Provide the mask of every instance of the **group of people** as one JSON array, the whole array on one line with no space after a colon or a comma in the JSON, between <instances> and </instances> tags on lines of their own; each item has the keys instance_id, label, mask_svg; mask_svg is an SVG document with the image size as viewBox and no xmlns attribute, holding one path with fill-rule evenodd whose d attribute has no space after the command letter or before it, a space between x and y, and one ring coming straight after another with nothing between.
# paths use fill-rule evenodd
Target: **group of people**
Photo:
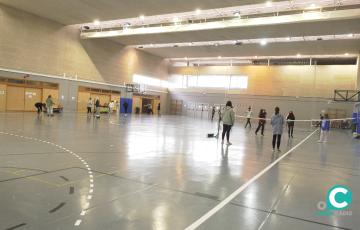
<instances>
[{"instance_id":1,"label":"group of people","mask_svg":"<svg viewBox=\"0 0 360 230\"><path fill-rule=\"evenodd\" d=\"M273 138L272 139L272 147L275 152L275 148L280 151L281 140L285 123L287 124L288 130L288 137L293 139L294 128L296 119L293 111L290 111L286 117L286 119L280 112L280 108L275 106L274 113L270 119L270 123L272 127ZM229 141L230 137L230 132L235 122L235 113L233 109L232 102L228 101L226 105L221 114L221 118L223 123L222 140L222 144L224 144L224 139L226 135L227 141L227 145L233 144ZM321 120L321 129L320 140L317 142L327 142L328 133L330 129L330 121L328 115L325 113ZM256 136L261 129L261 135L264 136L264 131L266 120L267 113L265 109L261 109L258 116L258 126L255 132ZM245 128L250 127L251 129L252 109L250 106L246 113L246 121Z\"/></svg>"},{"instance_id":2,"label":"group of people","mask_svg":"<svg viewBox=\"0 0 360 230\"><path fill-rule=\"evenodd\" d=\"M46 99L45 103L39 102L35 103L34 107L35 106L39 115L43 112L43 109L46 109L47 113L47 116L53 116L53 110L55 103L51 95L48 95L47 99Z\"/></svg>"},{"instance_id":3,"label":"group of people","mask_svg":"<svg viewBox=\"0 0 360 230\"><path fill-rule=\"evenodd\" d=\"M87 114L89 115L93 113L96 118L100 118L100 108L101 104L100 103L100 99L98 98L95 99L95 103L94 100L90 97L87 103ZM94 108L94 112L93 110Z\"/></svg>"}]
</instances>

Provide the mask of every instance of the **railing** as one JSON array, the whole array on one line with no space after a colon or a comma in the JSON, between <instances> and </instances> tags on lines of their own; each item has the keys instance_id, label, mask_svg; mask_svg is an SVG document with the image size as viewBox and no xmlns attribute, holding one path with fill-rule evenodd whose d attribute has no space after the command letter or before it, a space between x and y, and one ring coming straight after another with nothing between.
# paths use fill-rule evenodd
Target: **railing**
<instances>
[{"instance_id":1,"label":"railing","mask_svg":"<svg viewBox=\"0 0 360 230\"><path fill-rule=\"evenodd\" d=\"M338 101L355 102L360 102L360 90L335 90L334 93L334 101Z\"/></svg>"}]
</instances>

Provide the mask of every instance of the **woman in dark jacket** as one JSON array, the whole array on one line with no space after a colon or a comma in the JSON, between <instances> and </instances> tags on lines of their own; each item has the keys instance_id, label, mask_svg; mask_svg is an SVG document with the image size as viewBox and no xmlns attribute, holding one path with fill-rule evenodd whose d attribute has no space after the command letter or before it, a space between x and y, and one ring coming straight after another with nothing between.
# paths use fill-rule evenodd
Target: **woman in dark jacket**
<instances>
[{"instance_id":1,"label":"woman in dark jacket","mask_svg":"<svg viewBox=\"0 0 360 230\"><path fill-rule=\"evenodd\" d=\"M294 111L290 111L286 118L288 127L288 135L290 139L290 137L293 138L293 134L295 121L295 116L293 112Z\"/></svg>"},{"instance_id":2,"label":"woman in dark jacket","mask_svg":"<svg viewBox=\"0 0 360 230\"><path fill-rule=\"evenodd\" d=\"M264 129L266 121L266 117L267 113L266 113L265 109L261 109L259 115L259 123L257 128L255 132L256 136L259 131L261 127L261 135L264 136Z\"/></svg>"}]
</instances>

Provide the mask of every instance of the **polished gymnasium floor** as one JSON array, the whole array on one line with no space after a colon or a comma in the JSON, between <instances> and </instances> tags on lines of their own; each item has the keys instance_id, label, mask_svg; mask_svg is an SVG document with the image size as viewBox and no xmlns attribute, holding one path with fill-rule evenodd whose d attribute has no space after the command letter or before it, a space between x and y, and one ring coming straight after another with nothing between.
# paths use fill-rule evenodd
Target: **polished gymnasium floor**
<instances>
[{"instance_id":1,"label":"polished gymnasium floor","mask_svg":"<svg viewBox=\"0 0 360 230\"><path fill-rule=\"evenodd\" d=\"M252 130L246 130L239 123L232 132L233 145L227 148L214 138L206 138L206 134L216 129L216 125L210 121L178 116L135 116L121 117L104 115L99 121L82 114L66 114L39 118L33 113L9 113L0 115L0 229L87 229L102 230L113 229L130 230L139 229L174 230L186 228L287 151L314 131L309 129L296 130L294 139L283 138L282 153L272 153L269 125L265 137L255 136ZM331 133L329 144L317 144L317 132L248 187L233 200L198 228L206 230L259 229L360 229L360 146L358 141L352 139L350 132L337 130ZM317 202L325 200L326 191L335 184L350 186L353 193L352 216L318 216Z\"/></svg>"}]
</instances>

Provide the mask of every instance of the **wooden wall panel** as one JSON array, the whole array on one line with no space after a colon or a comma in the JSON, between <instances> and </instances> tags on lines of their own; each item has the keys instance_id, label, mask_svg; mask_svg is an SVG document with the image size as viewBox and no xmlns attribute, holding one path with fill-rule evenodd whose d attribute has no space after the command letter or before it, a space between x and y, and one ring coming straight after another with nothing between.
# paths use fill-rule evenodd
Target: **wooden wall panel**
<instances>
[{"instance_id":1,"label":"wooden wall panel","mask_svg":"<svg viewBox=\"0 0 360 230\"><path fill-rule=\"evenodd\" d=\"M0 112L2 112L6 110L6 93L7 95L6 85L0 84Z\"/></svg>"},{"instance_id":2,"label":"wooden wall panel","mask_svg":"<svg viewBox=\"0 0 360 230\"><path fill-rule=\"evenodd\" d=\"M57 89L50 89L44 88L42 94L42 102L45 103L48 96L51 95L56 107L59 105L59 90Z\"/></svg>"},{"instance_id":3,"label":"wooden wall panel","mask_svg":"<svg viewBox=\"0 0 360 230\"><path fill-rule=\"evenodd\" d=\"M333 65L331 66L244 66L224 67L220 66L204 67L174 67L170 68L170 74L189 75L209 75L216 74L220 75L225 74L248 76L248 89L240 90L230 90L230 93L235 94L261 95L274 96L287 96L316 97L331 98L335 89L345 89L352 90L356 88L357 74L357 69L356 65ZM210 89L206 91L210 93L215 90ZM189 91L196 91L196 89L189 89Z\"/></svg>"},{"instance_id":4,"label":"wooden wall panel","mask_svg":"<svg viewBox=\"0 0 360 230\"><path fill-rule=\"evenodd\" d=\"M41 102L42 98L42 89L34 88L25 88L25 95L24 110L27 111L37 111L37 110L34 105L38 102Z\"/></svg>"},{"instance_id":5,"label":"wooden wall panel","mask_svg":"<svg viewBox=\"0 0 360 230\"><path fill-rule=\"evenodd\" d=\"M22 87L7 86L7 96L6 107L7 111L24 111L25 97L25 89Z\"/></svg>"},{"instance_id":6,"label":"wooden wall panel","mask_svg":"<svg viewBox=\"0 0 360 230\"><path fill-rule=\"evenodd\" d=\"M91 96L89 92L78 92L78 96L77 111L80 112L87 112L87 103L89 99ZM94 101L94 98L91 99Z\"/></svg>"}]
</instances>

